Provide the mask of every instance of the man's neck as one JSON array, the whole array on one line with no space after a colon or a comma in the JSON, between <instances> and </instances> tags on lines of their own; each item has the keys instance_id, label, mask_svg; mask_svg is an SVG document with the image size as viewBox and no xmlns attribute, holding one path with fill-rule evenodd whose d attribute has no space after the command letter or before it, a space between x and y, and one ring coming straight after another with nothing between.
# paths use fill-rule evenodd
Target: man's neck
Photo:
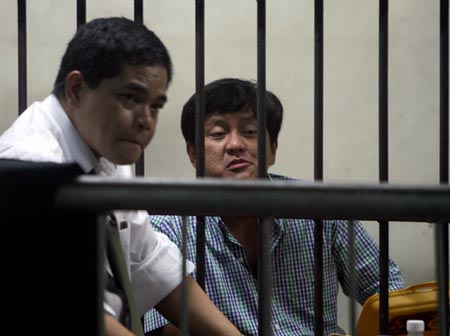
<instances>
[{"instance_id":1,"label":"man's neck","mask_svg":"<svg viewBox=\"0 0 450 336\"><path fill-rule=\"evenodd\" d=\"M253 233L256 232L257 226L257 217L222 217L223 222L225 223L229 230L236 238L248 236L248 235L252 236Z\"/></svg>"},{"instance_id":2,"label":"man's neck","mask_svg":"<svg viewBox=\"0 0 450 336\"><path fill-rule=\"evenodd\" d=\"M228 228L230 232L243 246L245 250L253 274L256 276L257 268L258 240L258 225L257 218L253 217L222 217L223 221Z\"/></svg>"}]
</instances>

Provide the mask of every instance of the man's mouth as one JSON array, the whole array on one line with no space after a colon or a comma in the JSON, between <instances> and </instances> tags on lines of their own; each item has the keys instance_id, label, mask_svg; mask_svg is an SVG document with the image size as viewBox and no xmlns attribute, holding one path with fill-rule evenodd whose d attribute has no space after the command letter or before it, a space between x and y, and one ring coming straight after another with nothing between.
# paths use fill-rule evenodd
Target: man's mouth
<instances>
[{"instance_id":1,"label":"man's mouth","mask_svg":"<svg viewBox=\"0 0 450 336\"><path fill-rule=\"evenodd\" d=\"M250 162L246 160L242 159L236 159L227 164L226 168L230 170L236 170L245 168L249 166L250 164Z\"/></svg>"}]
</instances>

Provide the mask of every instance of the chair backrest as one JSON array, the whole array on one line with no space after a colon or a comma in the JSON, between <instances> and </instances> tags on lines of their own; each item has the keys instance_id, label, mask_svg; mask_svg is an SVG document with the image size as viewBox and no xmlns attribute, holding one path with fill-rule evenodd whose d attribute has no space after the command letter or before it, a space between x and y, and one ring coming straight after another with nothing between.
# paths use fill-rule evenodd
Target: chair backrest
<instances>
[{"instance_id":1,"label":"chair backrest","mask_svg":"<svg viewBox=\"0 0 450 336\"><path fill-rule=\"evenodd\" d=\"M24 322L13 325L16 334L25 334L38 330L47 334L82 334L99 335L102 327L99 314L102 310L103 292L103 273L98 271L103 268L103 250L99 250L97 238L103 234L102 227L98 225L96 213L52 208L52 200L60 184L76 177L82 172L76 164L39 163L11 160L0 160L0 221L3 241L1 245L2 289L9 294L2 296L4 321L16 321L21 318Z\"/></svg>"}]
</instances>

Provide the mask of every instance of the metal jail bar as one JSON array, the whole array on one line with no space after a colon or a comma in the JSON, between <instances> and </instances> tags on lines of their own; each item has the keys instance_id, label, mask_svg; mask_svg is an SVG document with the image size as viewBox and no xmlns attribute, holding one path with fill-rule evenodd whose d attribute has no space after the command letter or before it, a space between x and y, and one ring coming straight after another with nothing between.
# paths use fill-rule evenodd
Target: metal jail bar
<instances>
[{"instance_id":1,"label":"metal jail bar","mask_svg":"<svg viewBox=\"0 0 450 336\"><path fill-rule=\"evenodd\" d=\"M78 27L86 22L86 0L77 0L77 27ZM134 0L134 20L139 23L143 23L143 0ZM145 176L145 156L143 152L141 156L135 165L135 172L137 176Z\"/></svg>"},{"instance_id":2,"label":"metal jail bar","mask_svg":"<svg viewBox=\"0 0 450 336\"><path fill-rule=\"evenodd\" d=\"M77 0L77 27L78 27L86 22L86 0Z\"/></svg>"},{"instance_id":3,"label":"metal jail bar","mask_svg":"<svg viewBox=\"0 0 450 336\"><path fill-rule=\"evenodd\" d=\"M143 0L134 0L134 21L135 21L142 24L143 22ZM145 156L143 152L142 154L138 160L135 165L135 170L136 176L144 176L145 174Z\"/></svg>"},{"instance_id":4,"label":"metal jail bar","mask_svg":"<svg viewBox=\"0 0 450 336\"><path fill-rule=\"evenodd\" d=\"M138 177L132 180L109 178L92 175L79 176L73 183L64 184L55 194L53 205L57 207L103 210L111 209L126 210L144 208L155 214L189 215L196 214L204 216L214 215L253 216L258 213L261 217L300 218L340 219L355 220L383 220L425 222L429 223L449 221L450 213L450 187L446 185L431 185L423 186L380 184L363 184L299 183L291 183L284 181L211 179L204 180ZM135 197L128 197L131 192ZM242 207L242 202L249 205ZM228 207L222 207L225 202Z\"/></svg>"},{"instance_id":5,"label":"metal jail bar","mask_svg":"<svg viewBox=\"0 0 450 336\"><path fill-rule=\"evenodd\" d=\"M258 293L258 334L262 336L268 336L272 335L271 308L272 279L271 258L270 252L271 248L272 227L273 221L271 217L259 217L258 234L258 239L259 243L258 250L258 267L257 271ZM258 0L257 3L257 109L258 149L258 177L263 179L267 178L266 155L266 131L267 127L266 108L266 0Z\"/></svg>"},{"instance_id":6,"label":"metal jail bar","mask_svg":"<svg viewBox=\"0 0 450 336\"><path fill-rule=\"evenodd\" d=\"M314 10L314 30L315 34L314 53L314 181L323 181L323 0L316 0ZM321 221L316 217L312 217L315 218L314 239L315 240L314 247L314 306L315 315L314 326L314 331L315 335L322 335L324 322L323 317L323 241L323 226Z\"/></svg>"},{"instance_id":7,"label":"metal jail bar","mask_svg":"<svg viewBox=\"0 0 450 336\"><path fill-rule=\"evenodd\" d=\"M379 5L379 78L378 82L379 94L379 101L378 105L379 111L379 171L379 179L380 183L387 183L389 179L388 146L388 39L389 33L388 26L389 0L380 0ZM379 221L379 228L380 252L380 309L379 326L380 334L388 334L388 326L389 316L388 312L389 302L388 292L389 284L389 269L388 265L389 257L389 226L387 221Z\"/></svg>"},{"instance_id":8,"label":"metal jail bar","mask_svg":"<svg viewBox=\"0 0 450 336\"><path fill-rule=\"evenodd\" d=\"M441 184L449 185L449 179L448 173L449 167L449 1L445 0L440 0L440 97L440 149L439 153L440 161L440 169L439 171ZM449 272L448 268L449 262L449 243L447 238L449 234L449 223L444 221L437 224L435 228L435 239L437 243L435 251L437 262L447 266L444 270L436 266L436 276L438 280L439 288L439 302L449 302L449 294L445 285L449 282ZM439 331L441 335L449 334L449 324L448 317L450 313L448 304L442 307L438 314L439 327Z\"/></svg>"},{"instance_id":9,"label":"metal jail bar","mask_svg":"<svg viewBox=\"0 0 450 336\"><path fill-rule=\"evenodd\" d=\"M18 78L18 114L20 114L26 109L27 105L27 54L26 31L27 33L26 24L26 0L18 0Z\"/></svg>"},{"instance_id":10,"label":"metal jail bar","mask_svg":"<svg viewBox=\"0 0 450 336\"><path fill-rule=\"evenodd\" d=\"M74 182L63 185L57 192L53 206L58 208L103 211L113 208L120 209L150 208L152 213L165 214L182 214L252 216L256 215L267 220L273 217L290 218L294 217L305 218L419 221L441 223L448 222L450 218L450 186L422 186L364 185L335 185L323 183L313 183L305 185L292 184L288 182L250 181L245 182L232 180L212 181L205 179L199 181L187 180L138 178L132 182L128 181L91 176L82 176ZM449 304L441 293L438 299L440 315ZM448 265L436 257L436 267L448 274ZM439 325L440 335L448 334L448 324L443 323ZM244 209L241 202L247 205ZM444 242L446 237L440 237ZM227 207L220 206L227 203Z\"/></svg>"},{"instance_id":11,"label":"metal jail bar","mask_svg":"<svg viewBox=\"0 0 450 336\"><path fill-rule=\"evenodd\" d=\"M77 27L78 27L86 22L86 0L77 0ZM134 0L134 20L139 23L143 23L143 0ZM145 176L145 157L144 152L135 165L135 172L137 176Z\"/></svg>"},{"instance_id":12,"label":"metal jail bar","mask_svg":"<svg viewBox=\"0 0 450 336\"><path fill-rule=\"evenodd\" d=\"M204 0L196 0L195 5L195 73L196 73L195 82L196 93L195 100L195 122L196 128L195 139L196 153L195 151L196 161L196 177L205 177L204 133L205 99L204 87L205 83L204 55L205 53L205 7ZM196 259L197 275L197 281L204 290L205 286L205 218L198 215L196 219L197 229L196 237L197 241L196 245L197 253Z\"/></svg>"}]
</instances>

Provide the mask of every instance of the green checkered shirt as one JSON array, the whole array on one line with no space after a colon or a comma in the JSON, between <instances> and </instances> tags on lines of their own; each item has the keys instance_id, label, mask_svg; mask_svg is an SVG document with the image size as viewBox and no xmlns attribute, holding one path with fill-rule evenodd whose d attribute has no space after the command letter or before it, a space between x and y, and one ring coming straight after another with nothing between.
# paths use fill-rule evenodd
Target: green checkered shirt
<instances>
[{"instance_id":1,"label":"green checkered shirt","mask_svg":"<svg viewBox=\"0 0 450 336\"><path fill-rule=\"evenodd\" d=\"M275 219L271 241L273 265L272 325L273 335L314 335L314 221L307 219ZM218 308L246 335L258 335L258 289L257 282L251 271L243 246L233 237L219 217L205 217L206 251L206 273L205 288L208 295ZM324 336L334 332L337 324L337 296L340 283L346 295L350 293L350 271L348 225L348 221L323 221L323 272ZM359 222L354 222L357 283L356 293L358 302L362 303L379 290L379 250L376 244ZM164 233L181 248L182 230L182 216L151 216L151 221L155 230ZM147 332L169 323L153 309L144 316L144 327ZM188 250L188 259L195 262L196 258L196 234L195 217L189 217ZM394 262L390 261L389 268L390 290L403 288L404 284L399 268ZM272 180L291 180L287 177L270 174ZM300 181L292 180L296 184Z\"/></svg>"}]
</instances>

